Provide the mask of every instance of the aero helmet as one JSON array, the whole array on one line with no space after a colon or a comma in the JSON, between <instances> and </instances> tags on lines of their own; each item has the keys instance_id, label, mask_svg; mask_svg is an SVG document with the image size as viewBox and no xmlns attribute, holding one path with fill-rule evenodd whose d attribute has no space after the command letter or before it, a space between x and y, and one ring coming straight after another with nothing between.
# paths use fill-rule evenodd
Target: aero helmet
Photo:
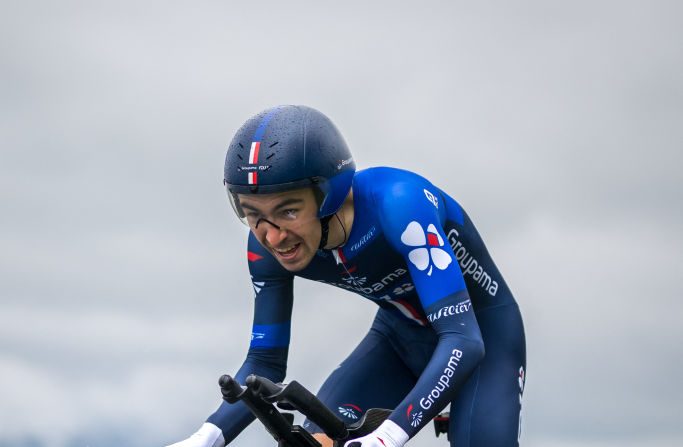
<instances>
[{"instance_id":1,"label":"aero helmet","mask_svg":"<svg viewBox=\"0 0 683 447\"><path fill-rule=\"evenodd\" d=\"M312 187L318 202L318 217L323 223L325 234L327 221L342 205L351 187L355 169L355 162L342 136L328 117L313 108L302 106L284 105L265 110L246 121L232 139L227 152L224 171L224 182L232 205L239 217L244 221L245 215L239 204L237 194L266 194L308 187Z\"/></svg>"}]
</instances>

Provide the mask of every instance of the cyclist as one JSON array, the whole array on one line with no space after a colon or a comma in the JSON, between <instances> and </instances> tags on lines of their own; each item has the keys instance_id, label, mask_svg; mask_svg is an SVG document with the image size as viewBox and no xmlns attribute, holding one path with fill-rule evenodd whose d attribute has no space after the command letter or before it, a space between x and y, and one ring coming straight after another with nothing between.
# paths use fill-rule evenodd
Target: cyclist
<instances>
[{"instance_id":1,"label":"cyclist","mask_svg":"<svg viewBox=\"0 0 683 447\"><path fill-rule=\"evenodd\" d=\"M263 111L246 122L237 132L226 153L224 179L230 201L238 217L251 228L246 252L256 298L250 350L236 377L242 384L249 374L258 374L277 382L284 381L289 341L294 277L306 278L350 290L377 303L379 308L370 330L357 347L325 381L317 396L349 424L357 421L368 408L393 408L391 416L369 435L347 443L347 447L401 447L445 407L451 403L449 433L452 446L517 446L526 361L524 331L518 306L467 214L454 199L417 173L382 166L356 172L355 163L342 136L330 120L317 110L302 106L280 106ZM229 443L254 419L244 404L222 403L197 433L174 447L220 447ZM314 434L322 431L308 420L303 426ZM315 436L329 445L322 433ZM329 306L349 305L340 301Z\"/></svg>"}]
</instances>

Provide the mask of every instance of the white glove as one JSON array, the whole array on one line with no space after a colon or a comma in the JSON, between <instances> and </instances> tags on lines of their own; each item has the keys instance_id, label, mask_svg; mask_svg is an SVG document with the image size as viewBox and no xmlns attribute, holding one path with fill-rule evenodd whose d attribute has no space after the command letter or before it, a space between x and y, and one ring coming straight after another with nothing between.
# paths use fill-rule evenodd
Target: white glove
<instances>
[{"instance_id":1,"label":"white glove","mask_svg":"<svg viewBox=\"0 0 683 447\"><path fill-rule=\"evenodd\" d=\"M182 441L173 444L166 447L225 447L225 441L221 430L216 425L209 423L204 423L200 429L188 438Z\"/></svg>"},{"instance_id":2,"label":"white glove","mask_svg":"<svg viewBox=\"0 0 683 447\"><path fill-rule=\"evenodd\" d=\"M345 447L402 447L408 441L409 437L405 431L396 424L390 420L386 420L374 431L366 436L348 441L345 445Z\"/></svg>"}]
</instances>

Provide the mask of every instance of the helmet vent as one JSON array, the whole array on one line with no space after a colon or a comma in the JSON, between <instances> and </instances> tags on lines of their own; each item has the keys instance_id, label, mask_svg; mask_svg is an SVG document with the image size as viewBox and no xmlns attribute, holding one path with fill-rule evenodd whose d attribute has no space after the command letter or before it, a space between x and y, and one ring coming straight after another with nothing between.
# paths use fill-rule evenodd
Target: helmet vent
<instances>
[{"instance_id":1,"label":"helmet vent","mask_svg":"<svg viewBox=\"0 0 683 447\"><path fill-rule=\"evenodd\" d=\"M243 143L238 143L238 145L242 148L243 148L245 147L241 144Z\"/></svg>"},{"instance_id":2,"label":"helmet vent","mask_svg":"<svg viewBox=\"0 0 683 447\"><path fill-rule=\"evenodd\" d=\"M237 153L237 157L241 160L243 160L242 156L238 154Z\"/></svg>"},{"instance_id":3,"label":"helmet vent","mask_svg":"<svg viewBox=\"0 0 683 447\"><path fill-rule=\"evenodd\" d=\"M275 146L280 142L278 141L275 142L270 145L269 144L269 148L271 148Z\"/></svg>"},{"instance_id":4,"label":"helmet vent","mask_svg":"<svg viewBox=\"0 0 683 447\"><path fill-rule=\"evenodd\" d=\"M267 160L274 156L275 154L276 153L272 153L266 157L266 161Z\"/></svg>"}]
</instances>

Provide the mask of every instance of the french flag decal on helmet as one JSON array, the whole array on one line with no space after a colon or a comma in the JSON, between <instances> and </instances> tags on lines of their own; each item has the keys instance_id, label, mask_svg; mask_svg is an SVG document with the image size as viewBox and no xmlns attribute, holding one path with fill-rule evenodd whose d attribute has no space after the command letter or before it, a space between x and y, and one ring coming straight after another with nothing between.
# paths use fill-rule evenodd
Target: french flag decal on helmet
<instances>
[{"instance_id":1,"label":"french flag decal on helmet","mask_svg":"<svg viewBox=\"0 0 683 447\"><path fill-rule=\"evenodd\" d=\"M259 153L260 149L260 140L252 142L249 154L249 164L258 164ZM258 177L256 171L251 171L247 173L248 177L248 185L258 185Z\"/></svg>"},{"instance_id":2,"label":"french flag decal on helmet","mask_svg":"<svg viewBox=\"0 0 683 447\"><path fill-rule=\"evenodd\" d=\"M250 150L249 159L249 163L252 164L257 164L258 162L258 158L260 146L260 142L252 142Z\"/></svg>"}]
</instances>

